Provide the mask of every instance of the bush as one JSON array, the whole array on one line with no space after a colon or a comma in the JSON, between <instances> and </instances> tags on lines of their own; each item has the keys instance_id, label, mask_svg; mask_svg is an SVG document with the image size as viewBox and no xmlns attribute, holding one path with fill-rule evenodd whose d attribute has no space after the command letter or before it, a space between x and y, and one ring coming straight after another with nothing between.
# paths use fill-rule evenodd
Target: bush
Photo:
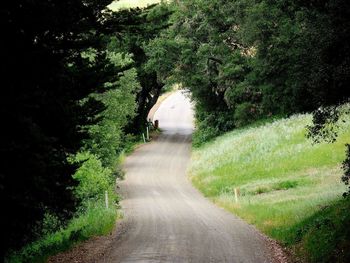
<instances>
[{"instance_id":1,"label":"bush","mask_svg":"<svg viewBox=\"0 0 350 263\"><path fill-rule=\"evenodd\" d=\"M45 213L43 221L41 225L41 236L45 236L49 234L53 233L60 229L62 225L62 223L59 217L58 218L55 214L47 212L48 213Z\"/></svg>"},{"instance_id":2,"label":"bush","mask_svg":"<svg viewBox=\"0 0 350 263\"><path fill-rule=\"evenodd\" d=\"M237 105L234 115L235 124L237 127L241 127L247 125L251 123L258 118L259 114L259 110L256 105L253 104L249 102L244 102L244 103Z\"/></svg>"},{"instance_id":3,"label":"bush","mask_svg":"<svg viewBox=\"0 0 350 263\"><path fill-rule=\"evenodd\" d=\"M77 197L85 202L89 202L92 200L99 200L104 198L105 191L107 191L114 196L114 187L115 183L113 182L112 171L108 168L103 168L101 161L97 157L97 156L88 152L81 152L76 155L72 160L74 162L82 163L78 169L72 177L78 181L79 181L79 185L75 187L74 192Z\"/></svg>"},{"instance_id":4,"label":"bush","mask_svg":"<svg viewBox=\"0 0 350 263\"><path fill-rule=\"evenodd\" d=\"M233 118L233 114L230 112L217 111L209 112L203 111L200 107L196 107L196 129L193 135L193 147L197 147L230 130L234 128Z\"/></svg>"},{"instance_id":5,"label":"bush","mask_svg":"<svg viewBox=\"0 0 350 263\"><path fill-rule=\"evenodd\" d=\"M215 128L209 126L207 127L202 127L205 125L200 125L195 131L193 134L193 140L192 142L194 147L198 147L206 142L207 142L219 135L219 131Z\"/></svg>"}]
</instances>

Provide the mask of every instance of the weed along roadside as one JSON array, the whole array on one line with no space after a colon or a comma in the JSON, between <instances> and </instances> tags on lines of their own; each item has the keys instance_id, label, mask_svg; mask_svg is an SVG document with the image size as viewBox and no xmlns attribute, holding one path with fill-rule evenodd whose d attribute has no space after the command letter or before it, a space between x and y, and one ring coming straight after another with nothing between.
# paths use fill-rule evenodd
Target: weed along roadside
<instances>
[{"instance_id":1,"label":"weed along roadside","mask_svg":"<svg viewBox=\"0 0 350 263\"><path fill-rule=\"evenodd\" d=\"M199 147L193 148L191 166L189 170L189 176L194 185L207 197L217 204L252 224L269 236L278 241L292 252L294 258L298 258L303 262L349 262L349 252L346 248L350 237L349 232L349 202L343 199L342 194L346 189L340 178L342 173L341 163L344 158L344 145L350 134L350 122L349 118L339 127L338 142L315 144L305 137L306 127L311 121L311 115L296 115L286 119L282 119L256 127L239 129L221 136Z\"/></svg>"}]
</instances>

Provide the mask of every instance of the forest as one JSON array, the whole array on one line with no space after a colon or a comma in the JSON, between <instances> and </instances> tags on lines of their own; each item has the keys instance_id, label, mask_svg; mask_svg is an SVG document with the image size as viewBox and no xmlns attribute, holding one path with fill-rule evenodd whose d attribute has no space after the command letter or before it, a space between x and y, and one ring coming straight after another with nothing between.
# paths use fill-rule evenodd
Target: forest
<instances>
[{"instance_id":1,"label":"forest","mask_svg":"<svg viewBox=\"0 0 350 263\"><path fill-rule=\"evenodd\" d=\"M106 8L112 0L17 0L4 2L1 7L1 67L2 91L0 109L2 118L0 190L3 205L1 261L18 262L33 262L39 253L42 258L67 248L72 243L97 235L108 233L114 226L118 213L118 196L115 192L116 178L123 178L120 159L138 141L147 124L147 114L163 92L176 83L189 92L195 105L196 130L193 136L193 146L197 147L226 132L259 122L308 112L313 114L313 124L308 127L308 136L316 143L323 141L333 142L337 140L336 127L344 115L350 115L342 106L350 100L350 2L345 0L184 0L164 2L147 7L113 11ZM343 182L348 186L350 178L350 144L347 144L346 158L343 162ZM109 194L109 208L105 208L105 192ZM348 198L349 192L344 192L344 199Z\"/></svg>"}]
</instances>

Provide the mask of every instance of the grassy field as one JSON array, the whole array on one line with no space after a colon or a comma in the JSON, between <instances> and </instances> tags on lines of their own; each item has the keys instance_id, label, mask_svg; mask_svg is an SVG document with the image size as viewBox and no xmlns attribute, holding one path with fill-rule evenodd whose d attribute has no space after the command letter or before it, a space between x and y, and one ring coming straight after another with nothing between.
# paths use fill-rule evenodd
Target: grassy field
<instances>
[{"instance_id":1,"label":"grassy field","mask_svg":"<svg viewBox=\"0 0 350 263\"><path fill-rule=\"evenodd\" d=\"M201 147L193 150L192 161L189 173L191 179L195 186L216 203L258 227L263 232L295 250L297 254L306 260L317 262L328 262L333 258L339 259L346 257L343 252L333 252L340 247L349 245L347 239L349 235L343 231L343 226L349 218L349 204L343 201L341 195L346 189L340 178L342 173L341 164L345 157L345 143L350 142L350 121L348 120L340 127L338 141L333 144L324 143L314 144L305 137L306 131L305 126L311 123L311 115L297 115L287 119L282 119L259 127L242 129L228 133ZM239 201L235 203L234 188L238 188L240 192ZM336 227L342 233L337 236L331 236L330 232L335 231ZM319 238L324 237L324 242L311 242L315 236Z\"/></svg>"},{"instance_id":2,"label":"grassy field","mask_svg":"<svg viewBox=\"0 0 350 263\"><path fill-rule=\"evenodd\" d=\"M120 1L115 1L108 6L111 10L116 11L120 9L131 8L138 7L142 8L152 4L158 3L161 1L159 0L118 0Z\"/></svg>"}]
</instances>

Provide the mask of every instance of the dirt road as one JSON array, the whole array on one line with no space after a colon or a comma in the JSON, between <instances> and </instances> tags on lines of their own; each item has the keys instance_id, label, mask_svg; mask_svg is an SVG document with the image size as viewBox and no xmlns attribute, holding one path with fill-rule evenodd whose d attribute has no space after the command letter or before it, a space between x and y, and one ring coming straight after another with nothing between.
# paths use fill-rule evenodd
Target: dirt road
<instances>
[{"instance_id":1,"label":"dirt road","mask_svg":"<svg viewBox=\"0 0 350 263\"><path fill-rule=\"evenodd\" d=\"M255 262L271 262L271 256L266 241L256 230L239 219L212 204L206 199L194 188L186 177L186 170L190 156L190 144L193 127L193 114L189 100L184 96L182 92L178 91L166 99L161 105L155 114L154 119L158 119L163 132L156 140L139 148L125 162L126 179L119 184L124 199L121 204L126 214L118 231L118 237L108 253L101 258L99 262Z\"/></svg>"}]
</instances>

